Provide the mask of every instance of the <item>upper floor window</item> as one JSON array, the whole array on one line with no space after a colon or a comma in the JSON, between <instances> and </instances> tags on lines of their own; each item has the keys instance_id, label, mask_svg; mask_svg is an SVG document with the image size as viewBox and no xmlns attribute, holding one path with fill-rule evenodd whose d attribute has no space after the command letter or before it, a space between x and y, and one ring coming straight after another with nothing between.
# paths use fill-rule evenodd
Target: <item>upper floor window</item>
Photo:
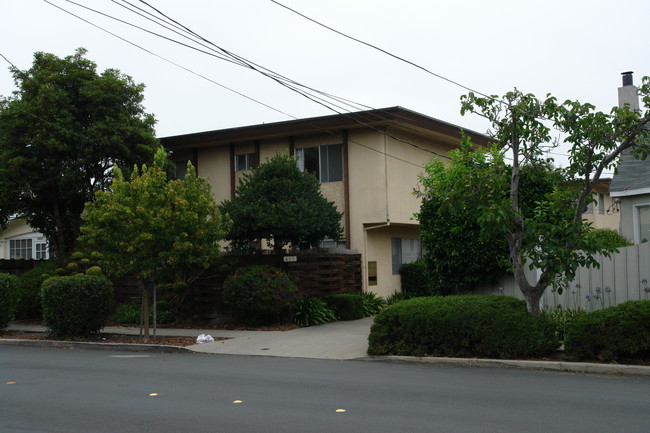
<instances>
[{"instance_id":1,"label":"upper floor window","mask_svg":"<svg viewBox=\"0 0 650 433\"><path fill-rule=\"evenodd\" d=\"M255 167L256 161L256 153L248 153L246 154L239 154L235 155L235 171L242 171L249 170Z\"/></svg>"},{"instance_id":2,"label":"upper floor window","mask_svg":"<svg viewBox=\"0 0 650 433\"><path fill-rule=\"evenodd\" d=\"M185 179L186 174L187 170L187 160L182 160L184 161L176 161L175 164L175 178L181 180Z\"/></svg>"},{"instance_id":3,"label":"upper floor window","mask_svg":"<svg viewBox=\"0 0 650 433\"><path fill-rule=\"evenodd\" d=\"M307 171L315 175L321 183L343 181L343 157L342 144L331 144L312 147L308 147L296 149L296 155L299 168L304 171Z\"/></svg>"}]
</instances>

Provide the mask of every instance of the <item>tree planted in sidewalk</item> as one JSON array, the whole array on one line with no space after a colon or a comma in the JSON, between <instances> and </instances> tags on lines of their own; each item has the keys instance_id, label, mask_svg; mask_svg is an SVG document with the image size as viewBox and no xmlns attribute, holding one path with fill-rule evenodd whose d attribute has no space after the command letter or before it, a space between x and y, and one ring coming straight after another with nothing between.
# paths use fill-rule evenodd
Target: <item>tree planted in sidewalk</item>
<instances>
[{"instance_id":1,"label":"tree planted in sidewalk","mask_svg":"<svg viewBox=\"0 0 650 433\"><path fill-rule=\"evenodd\" d=\"M485 233L498 233L505 237L508 244L509 258L517 283L525 298L529 312L536 316L540 313L539 302L547 286L560 287L572 278L579 266L597 266L594 255L598 253L609 255L613 250L589 234L589 225L582 217L596 184L604 170L614 170L622 152L629 150L637 158L646 158L650 151L650 78L646 76L638 90L643 102L641 111L615 107L608 113L597 111L593 105L568 100L561 103L550 95L543 99L515 90L503 96L481 97L471 93L462 97L462 113L476 113L487 118L493 125L492 136L501 151L510 153L512 164L508 194L505 198L500 191L496 194L488 194L485 201L476 209L481 230ZM522 212L521 186L522 171L525 166L544 163L544 152L555 149L562 143L569 144L569 164L564 171L568 181L540 199L531 217ZM526 275L526 268L537 268L539 272L536 280L530 281ZM562 134L553 141L552 128Z\"/></svg>"},{"instance_id":2,"label":"tree planted in sidewalk","mask_svg":"<svg viewBox=\"0 0 650 433\"><path fill-rule=\"evenodd\" d=\"M107 273L117 276L136 276L143 294L145 339L149 339L149 299L152 287L159 283L189 282L210 266L219 254L219 240L223 239L224 225L208 183L205 179L197 176L194 167L188 162L186 178L182 180L168 180L164 167L165 155L161 148L156 155L156 162L150 167L135 168L129 180L120 169L115 167L115 177L109 189L97 192L95 202L87 203L84 214L84 223L80 240L85 247L99 251L103 255L102 266Z\"/></svg>"}]
</instances>

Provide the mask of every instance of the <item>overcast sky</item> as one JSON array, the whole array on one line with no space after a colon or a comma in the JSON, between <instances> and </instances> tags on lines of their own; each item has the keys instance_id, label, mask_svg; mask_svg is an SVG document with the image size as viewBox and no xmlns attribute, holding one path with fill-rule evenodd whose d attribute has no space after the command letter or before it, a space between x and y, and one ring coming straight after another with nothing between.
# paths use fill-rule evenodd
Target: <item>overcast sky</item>
<instances>
[{"instance_id":1,"label":"overcast sky","mask_svg":"<svg viewBox=\"0 0 650 433\"><path fill-rule=\"evenodd\" d=\"M621 71L634 71L635 83L650 72L650 29L647 20L650 15L649 0L548 0L541 2L518 0L278 0L279 2L337 30L377 46L459 84L484 93L501 95L514 87L541 97L550 92L562 100L570 98L592 103L605 112L617 103L617 89L621 84ZM34 51L50 52L62 57L73 53L77 47L85 47L100 70L115 68L145 84L145 106L157 119L156 132L160 137L172 135L332 114L331 110L304 97L255 72L146 33L63 0L47 0L127 40L194 72L193 74L109 34L41 0L0 1L0 53L22 70L30 67ZM303 18L269 0L183 0L148 0L149 4L220 47L300 83L375 109L399 105L478 132L486 132L488 125L475 115L460 116L459 98L467 90L337 34ZM141 1L76 0L80 4L184 42L191 43L124 8L130 4L152 11ZM0 95L8 96L14 89L7 62L0 57ZM225 86L247 96L238 95L220 86Z\"/></svg>"}]
</instances>

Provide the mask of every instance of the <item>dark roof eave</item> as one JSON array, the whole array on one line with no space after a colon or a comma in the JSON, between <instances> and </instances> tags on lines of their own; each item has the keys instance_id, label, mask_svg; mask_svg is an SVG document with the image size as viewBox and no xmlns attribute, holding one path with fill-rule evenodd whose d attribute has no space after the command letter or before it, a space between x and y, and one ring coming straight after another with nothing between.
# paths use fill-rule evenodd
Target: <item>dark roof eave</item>
<instances>
[{"instance_id":1,"label":"dark roof eave","mask_svg":"<svg viewBox=\"0 0 650 433\"><path fill-rule=\"evenodd\" d=\"M171 150L177 150L264 139L278 138L290 135L294 136L326 132L330 131L334 132L346 129L356 129L371 126L378 126L391 125L408 129L420 129L424 131L431 131L444 135L459 138L461 127L397 106L388 108L351 113L331 115L233 128L216 130L160 138L163 145ZM467 129L463 130L476 144L487 145L490 137Z\"/></svg>"}]
</instances>

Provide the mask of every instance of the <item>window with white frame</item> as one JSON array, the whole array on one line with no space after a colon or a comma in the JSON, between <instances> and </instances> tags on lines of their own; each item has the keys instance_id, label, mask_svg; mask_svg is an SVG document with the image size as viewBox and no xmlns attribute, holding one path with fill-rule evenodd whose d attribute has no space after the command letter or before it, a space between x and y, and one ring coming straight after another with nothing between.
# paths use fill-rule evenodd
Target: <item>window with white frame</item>
<instances>
[{"instance_id":1,"label":"window with white frame","mask_svg":"<svg viewBox=\"0 0 650 433\"><path fill-rule=\"evenodd\" d=\"M239 154L235 155L235 171L243 171L253 169L256 163L256 153L248 153L246 154Z\"/></svg>"},{"instance_id":2,"label":"window with white frame","mask_svg":"<svg viewBox=\"0 0 650 433\"><path fill-rule=\"evenodd\" d=\"M419 259L423 256L423 251L420 240L416 238L391 238L392 250L392 271L393 275L398 275L401 266L404 264L413 262Z\"/></svg>"},{"instance_id":3,"label":"window with white frame","mask_svg":"<svg viewBox=\"0 0 650 433\"><path fill-rule=\"evenodd\" d=\"M332 182L338 182L343 180L343 148L342 144L331 144L311 147L307 147L296 149L296 156L299 168L304 171L314 174L321 183Z\"/></svg>"},{"instance_id":4,"label":"window with white frame","mask_svg":"<svg viewBox=\"0 0 650 433\"><path fill-rule=\"evenodd\" d=\"M9 241L9 259L32 259L32 239L13 239Z\"/></svg>"},{"instance_id":5,"label":"window with white frame","mask_svg":"<svg viewBox=\"0 0 650 433\"><path fill-rule=\"evenodd\" d=\"M45 242L37 242L35 245L35 257L33 257L37 260L44 260L48 258L47 245Z\"/></svg>"},{"instance_id":6,"label":"window with white frame","mask_svg":"<svg viewBox=\"0 0 650 433\"><path fill-rule=\"evenodd\" d=\"M650 242L650 204L647 205L635 206L635 217L636 221L635 228L635 243Z\"/></svg>"}]
</instances>

